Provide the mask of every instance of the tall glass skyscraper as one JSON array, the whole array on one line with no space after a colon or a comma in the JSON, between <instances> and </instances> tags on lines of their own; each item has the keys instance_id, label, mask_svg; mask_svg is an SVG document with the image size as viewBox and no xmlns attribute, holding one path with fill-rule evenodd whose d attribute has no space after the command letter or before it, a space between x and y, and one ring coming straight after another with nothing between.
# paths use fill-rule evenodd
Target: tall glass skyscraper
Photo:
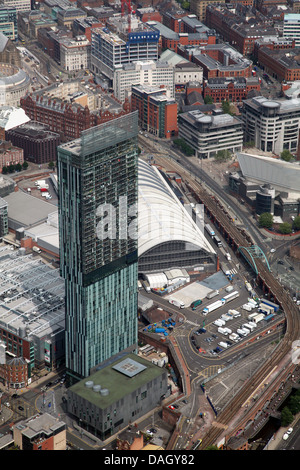
<instances>
[{"instance_id":1,"label":"tall glass skyscraper","mask_svg":"<svg viewBox=\"0 0 300 470\"><path fill-rule=\"evenodd\" d=\"M88 376L93 368L121 352L133 352L137 347L137 278L138 274L137 238L135 232L138 190L137 184L138 130L138 113L134 112L83 132L80 138L62 145L58 149L59 226L60 238L60 263L61 275L65 279L66 301L66 365L69 377L73 376L74 380Z\"/></svg>"}]
</instances>

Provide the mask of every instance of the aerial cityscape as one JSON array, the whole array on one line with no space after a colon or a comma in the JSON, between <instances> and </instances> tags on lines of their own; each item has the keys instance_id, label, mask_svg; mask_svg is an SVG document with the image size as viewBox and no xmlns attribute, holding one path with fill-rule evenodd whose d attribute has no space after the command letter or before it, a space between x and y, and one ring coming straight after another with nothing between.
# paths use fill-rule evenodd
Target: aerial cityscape
<instances>
[{"instance_id":1,"label":"aerial cityscape","mask_svg":"<svg viewBox=\"0 0 300 470\"><path fill-rule=\"evenodd\" d=\"M0 0L0 450L68 450L103 451L102 462L109 465L194 464L200 462L199 450L300 451L300 0L139 0Z\"/></svg>"}]
</instances>

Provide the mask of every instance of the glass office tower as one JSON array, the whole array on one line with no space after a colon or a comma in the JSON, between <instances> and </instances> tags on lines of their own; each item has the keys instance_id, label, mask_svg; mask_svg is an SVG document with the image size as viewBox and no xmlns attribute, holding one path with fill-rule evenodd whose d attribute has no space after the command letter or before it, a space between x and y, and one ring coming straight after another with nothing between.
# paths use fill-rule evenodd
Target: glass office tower
<instances>
[{"instance_id":1,"label":"glass office tower","mask_svg":"<svg viewBox=\"0 0 300 470\"><path fill-rule=\"evenodd\" d=\"M80 138L62 145L58 149L59 226L60 238L60 263L61 275L65 279L66 297L66 365L69 377L73 376L73 381L88 376L93 368L121 352L131 352L136 349L137 339L137 280L138 272L137 239L135 231L137 200L138 114L135 112L82 132Z\"/></svg>"}]
</instances>

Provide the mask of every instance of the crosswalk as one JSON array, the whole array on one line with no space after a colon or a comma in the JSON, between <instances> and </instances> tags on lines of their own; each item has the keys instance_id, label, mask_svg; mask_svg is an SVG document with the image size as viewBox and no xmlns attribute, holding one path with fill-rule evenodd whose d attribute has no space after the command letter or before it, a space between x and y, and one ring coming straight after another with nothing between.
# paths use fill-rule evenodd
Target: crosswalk
<instances>
[{"instance_id":1,"label":"crosswalk","mask_svg":"<svg viewBox=\"0 0 300 470\"><path fill-rule=\"evenodd\" d=\"M232 275L239 273L237 272L239 271L235 268L234 268L230 270L229 269L229 273Z\"/></svg>"},{"instance_id":2,"label":"crosswalk","mask_svg":"<svg viewBox=\"0 0 300 470\"><path fill-rule=\"evenodd\" d=\"M186 319L185 322L185 324L190 324L190 325L199 327L199 324L196 323Z\"/></svg>"}]
</instances>

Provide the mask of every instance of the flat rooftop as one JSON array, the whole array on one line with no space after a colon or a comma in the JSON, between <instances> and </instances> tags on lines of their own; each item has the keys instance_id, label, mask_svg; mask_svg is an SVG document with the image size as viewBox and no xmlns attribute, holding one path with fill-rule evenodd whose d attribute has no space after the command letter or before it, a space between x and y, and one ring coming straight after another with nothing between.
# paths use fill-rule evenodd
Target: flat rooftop
<instances>
[{"instance_id":1,"label":"flat rooftop","mask_svg":"<svg viewBox=\"0 0 300 470\"><path fill-rule=\"evenodd\" d=\"M143 385L160 376L166 371L154 365L150 362L134 354L130 354L113 362L107 366L72 386L69 390L86 400L100 408L105 409L125 396L136 390ZM94 391L93 385L100 385L102 389L107 389L108 395L103 395L98 391ZM85 384L90 383L90 388Z\"/></svg>"},{"instance_id":2,"label":"flat rooftop","mask_svg":"<svg viewBox=\"0 0 300 470\"><path fill-rule=\"evenodd\" d=\"M65 293L64 282L59 273L59 269L55 269L50 265L46 264L38 255L32 254L27 255L18 250L14 250L6 245L0 245L0 326L14 334L23 338L42 337L65 329L65 316L64 301Z\"/></svg>"}]
</instances>

